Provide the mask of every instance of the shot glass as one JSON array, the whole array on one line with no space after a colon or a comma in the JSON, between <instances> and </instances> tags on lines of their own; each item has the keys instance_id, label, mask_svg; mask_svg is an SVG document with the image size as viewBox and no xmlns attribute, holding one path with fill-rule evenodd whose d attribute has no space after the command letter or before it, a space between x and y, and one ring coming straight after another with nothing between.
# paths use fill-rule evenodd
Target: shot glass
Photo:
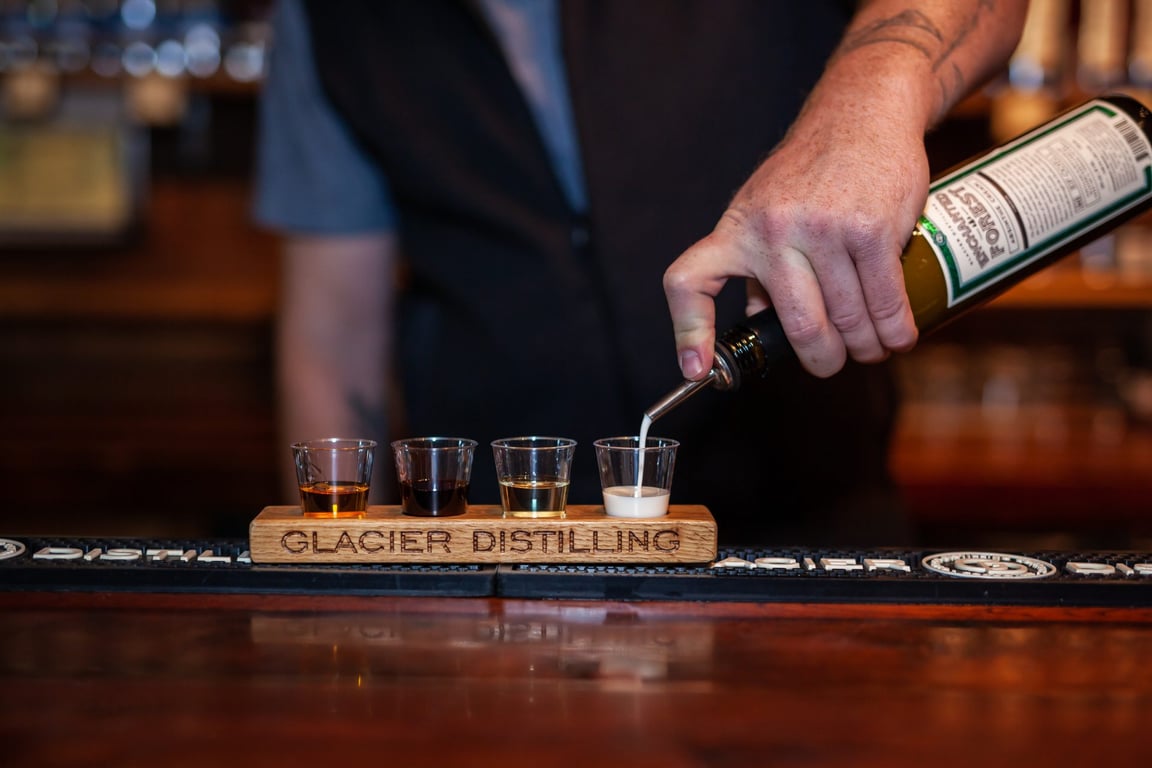
<instances>
[{"instance_id":1,"label":"shot glass","mask_svg":"<svg viewBox=\"0 0 1152 768\"><path fill-rule=\"evenodd\" d=\"M300 493L302 511L305 517L322 518L362 518L366 514L376 442L368 439L327 438L298 442L291 445Z\"/></svg>"},{"instance_id":2,"label":"shot glass","mask_svg":"<svg viewBox=\"0 0 1152 768\"><path fill-rule=\"evenodd\" d=\"M527 436L501 439L491 442L500 490L504 518L564 518L572 461L577 441L566 438L535 436Z\"/></svg>"},{"instance_id":3,"label":"shot glass","mask_svg":"<svg viewBox=\"0 0 1152 768\"><path fill-rule=\"evenodd\" d=\"M594 442L602 488L605 511L608 516L635 518L661 517L667 514L678 440L663 438L648 438L642 447L637 436L600 439Z\"/></svg>"},{"instance_id":4,"label":"shot glass","mask_svg":"<svg viewBox=\"0 0 1152 768\"><path fill-rule=\"evenodd\" d=\"M392 442L401 494L402 514L423 517L437 517L461 515L467 511L467 500L476 441L464 438L448 437L419 437L399 440Z\"/></svg>"}]
</instances>

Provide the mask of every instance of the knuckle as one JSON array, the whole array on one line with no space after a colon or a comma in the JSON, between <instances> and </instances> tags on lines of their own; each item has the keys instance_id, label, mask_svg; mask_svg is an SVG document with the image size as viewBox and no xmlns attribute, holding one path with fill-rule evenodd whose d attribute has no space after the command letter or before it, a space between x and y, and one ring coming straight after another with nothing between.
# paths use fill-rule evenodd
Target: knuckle
<instances>
[{"instance_id":1,"label":"knuckle","mask_svg":"<svg viewBox=\"0 0 1152 768\"><path fill-rule=\"evenodd\" d=\"M868 261L878 258L885 253L884 245L887 240L886 236L875 216L860 210L856 210L843 221L845 240L849 245L851 254L858 261Z\"/></svg>"},{"instance_id":2,"label":"knuckle","mask_svg":"<svg viewBox=\"0 0 1152 768\"><path fill-rule=\"evenodd\" d=\"M690 274L679 262L675 262L665 270L662 280L662 284L665 292L670 295L680 295L690 290L691 280Z\"/></svg>"},{"instance_id":3,"label":"knuckle","mask_svg":"<svg viewBox=\"0 0 1152 768\"><path fill-rule=\"evenodd\" d=\"M763 251L769 243L780 242L786 238L795 218L787 212L787 207L782 205L759 205L750 209L737 206L730 206L723 215L722 222L726 230L741 238L758 246L757 250Z\"/></svg>"},{"instance_id":4,"label":"knuckle","mask_svg":"<svg viewBox=\"0 0 1152 768\"><path fill-rule=\"evenodd\" d=\"M788 337L795 347L805 349L822 346L829 335L825 325L815 320L803 320L798 323L794 323L785 328Z\"/></svg>"},{"instance_id":5,"label":"knuckle","mask_svg":"<svg viewBox=\"0 0 1152 768\"><path fill-rule=\"evenodd\" d=\"M910 315L907 303L901 295L891 299L878 301L870 308L872 321L881 344L889 350L904 351L913 347L918 339L918 331L913 323L908 319Z\"/></svg>"},{"instance_id":6,"label":"knuckle","mask_svg":"<svg viewBox=\"0 0 1152 768\"><path fill-rule=\"evenodd\" d=\"M856 335L869 330L872 325L872 319L863 307L855 308L844 307L830 311L830 323L843 335Z\"/></svg>"},{"instance_id":7,"label":"knuckle","mask_svg":"<svg viewBox=\"0 0 1152 768\"><path fill-rule=\"evenodd\" d=\"M872 320L876 323L883 323L894 320L901 320L905 315L907 304L902 296L897 295L890 298L883 298L877 299L870 305L869 310Z\"/></svg>"}]
</instances>

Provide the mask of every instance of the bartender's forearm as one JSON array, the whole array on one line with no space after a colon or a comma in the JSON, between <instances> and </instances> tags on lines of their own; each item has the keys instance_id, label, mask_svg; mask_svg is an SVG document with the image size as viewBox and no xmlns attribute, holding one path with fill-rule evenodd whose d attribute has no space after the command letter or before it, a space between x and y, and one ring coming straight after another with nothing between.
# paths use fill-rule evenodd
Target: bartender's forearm
<instances>
[{"instance_id":1,"label":"bartender's forearm","mask_svg":"<svg viewBox=\"0 0 1152 768\"><path fill-rule=\"evenodd\" d=\"M1006 61L1020 38L1028 5L1026 0L860 0L856 14L813 95L813 102L831 93L843 96L854 92L855 104L891 104L900 108L899 117L922 131L937 123L959 100L986 81Z\"/></svg>"},{"instance_id":2,"label":"bartender's forearm","mask_svg":"<svg viewBox=\"0 0 1152 768\"><path fill-rule=\"evenodd\" d=\"M665 272L664 285L672 318L681 370L687 379L700 379L712 365L715 334L714 298L730 278L747 279L749 314L773 306L802 365L816 376L829 376L840 370L849 356L860 362L877 362L892 352L911 349L918 334L904 290L899 257L927 196L929 169L924 134L959 100L1008 60L1024 22L1025 0L873 0L859 3L857 14L785 138L736 193L714 230L683 253Z\"/></svg>"},{"instance_id":3,"label":"bartender's forearm","mask_svg":"<svg viewBox=\"0 0 1152 768\"><path fill-rule=\"evenodd\" d=\"M284 244L281 302L277 331L277 368L281 439L288 441L326 437L362 437L383 441L387 435L386 415L392 331L391 318L396 241L392 235L376 234L360 236L326 237L289 237ZM383 446L377 452L377 468L385 465Z\"/></svg>"}]
</instances>

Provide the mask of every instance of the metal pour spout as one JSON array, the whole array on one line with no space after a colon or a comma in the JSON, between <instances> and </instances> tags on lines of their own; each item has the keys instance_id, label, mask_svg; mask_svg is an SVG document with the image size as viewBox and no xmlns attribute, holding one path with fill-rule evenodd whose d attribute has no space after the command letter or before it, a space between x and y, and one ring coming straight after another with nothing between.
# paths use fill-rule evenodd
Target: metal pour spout
<instances>
[{"instance_id":1,"label":"metal pour spout","mask_svg":"<svg viewBox=\"0 0 1152 768\"><path fill-rule=\"evenodd\" d=\"M686 380L679 386L652 405L644 414L650 421L654 421L683 402L700 389L711 385L716 376L716 372L714 368L704 378L697 380Z\"/></svg>"},{"instance_id":2,"label":"metal pour spout","mask_svg":"<svg viewBox=\"0 0 1152 768\"><path fill-rule=\"evenodd\" d=\"M768 367L791 349L775 312L771 310L764 310L725 332L716 341L713 366L707 375L698 380L686 380L678 387L666 395L647 410L644 415L653 422L705 387L710 385L722 391L737 390L745 376L762 375Z\"/></svg>"},{"instance_id":3,"label":"metal pour spout","mask_svg":"<svg viewBox=\"0 0 1152 768\"><path fill-rule=\"evenodd\" d=\"M717 368L713 368L706 376L698 380L686 380L676 388L652 405L644 414L651 422L656 420L682 403L698 391L717 382L722 377Z\"/></svg>"}]
</instances>

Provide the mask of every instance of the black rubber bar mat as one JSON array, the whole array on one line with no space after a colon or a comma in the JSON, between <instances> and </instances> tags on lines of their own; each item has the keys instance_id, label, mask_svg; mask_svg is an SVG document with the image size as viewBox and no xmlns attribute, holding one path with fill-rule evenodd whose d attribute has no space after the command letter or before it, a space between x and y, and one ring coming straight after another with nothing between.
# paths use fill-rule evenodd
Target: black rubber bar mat
<instances>
[{"instance_id":1,"label":"black rubber bar mat","mask_svg":"<svg viewBox=\"0 0 1152 768\"><path fill-rule=\"evenodd\" d=\"M169 540L161 539L22 537L0 538L0 590L43 590L229 593L271 593L471 597L490 597L495 591L495 567L472 565L313 565L309 566L252 564L246 540Z\"/></svg>"},{"instance_id":2,"label":"black rubber bar mat","mask_svg":"<svg viewBox=\"0 0 1152 768\"><path fill-rule=\"evenodd\" d=\"M546 599L993 604L1152 607L1152 552L1029 552L870 550L722 548L716 561L695 565L454 565L450 564L276 565L252 564L245 540L24 537L0 538L0 590L33 590L377 595Z\"/></svg>"},{"instance_id":3,"label":"black rubber bar mat","mask_svg":"<svg viewBox=\"0 0 1152 768\"><path fill-rule=\"evenodd\" d=\"M840 550L798 549L724 549L714 563L692 567L532 565L500 566L496 585L501 597L528 598L774 602L828 602L1101 606L1124 607L1152 606L1152 553L1012 553L977 551Z\"/></svg>"}]
</instances>

